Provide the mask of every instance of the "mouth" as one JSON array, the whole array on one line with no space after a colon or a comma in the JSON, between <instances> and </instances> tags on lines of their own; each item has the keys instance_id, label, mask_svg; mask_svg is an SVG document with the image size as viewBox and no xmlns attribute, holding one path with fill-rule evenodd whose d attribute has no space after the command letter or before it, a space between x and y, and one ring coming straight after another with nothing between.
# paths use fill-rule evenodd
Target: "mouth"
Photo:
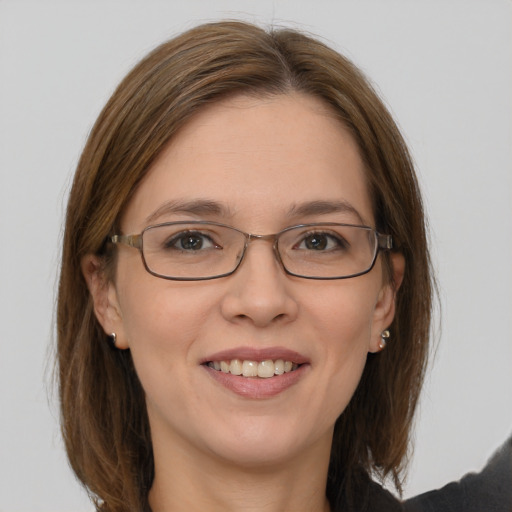
<instances>
[{"instance_id":1,"label":"mouth","mask_svg":"<svg viewBox=\"0 0 512 512\"><path fill-rule=\"evenodd\" d=\"M208 361L203 364L216 371L237 376L248 378L253 378L266 379L296 371L302 365L291 360L279 359L274 360L268 359L259 361L255 360L234 358L230 360L224 360Z\"/></svg>"},{"instance_id":2,"label":"mouth","mask_svg":"<svg viewBox=\"0 0 512 512\"><path fill-rule=\"evenodd\" d=\"M284 347L259 347L239 346L217 352L206 357L199 363L216 383L228 390L246 399L268 399L279 395L303 380L309 372L311 365L309 357Z\"/></svg>"}]
</instances>

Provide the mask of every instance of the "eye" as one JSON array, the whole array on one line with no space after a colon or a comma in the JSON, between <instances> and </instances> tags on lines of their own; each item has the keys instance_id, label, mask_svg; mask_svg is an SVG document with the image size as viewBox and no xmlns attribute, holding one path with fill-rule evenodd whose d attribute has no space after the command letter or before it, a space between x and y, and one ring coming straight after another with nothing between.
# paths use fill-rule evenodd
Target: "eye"
<instances>
[{"instance_id":1,"label":"eye","mask_svg":"<svg viewBox=\"0 0 512 512\"><path fill-rule=\"evenodd\" d=\"M307 233L302 239L294 248L296 249L300 249L316 251L330 251L340 249L346 249L349 245L345 239L338 235L333 233L318 232L316 233Z\"/></svg>"},{"instance_id":2,"label":"eye","mask_svg":"<svg viewBox=\"0 0 512 512\"><path fill-rule=\"evenodd\" d=\"M200 232L185 231L187 232L181 232L175 235L166 241L164 245L165 249L175 249L185 251L191 251L191 252L215 248L220 248L220 246L214 243L210 236Z\"/></svg>"}]
</instances>

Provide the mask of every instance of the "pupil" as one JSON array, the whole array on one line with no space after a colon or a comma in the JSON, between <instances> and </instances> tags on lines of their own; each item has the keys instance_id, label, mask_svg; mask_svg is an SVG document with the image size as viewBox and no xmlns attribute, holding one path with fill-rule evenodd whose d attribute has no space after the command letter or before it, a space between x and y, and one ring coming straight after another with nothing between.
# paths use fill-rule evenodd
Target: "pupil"
<instances>
[{"instance_id":1,"label":"pupil","mask_svg":"<svg viewBox=\"0 0 512 512\"><path fill-rule=\"evenodd\" d=\"M314 249L318 250L321 249L325 249L326 245L327 245L327 241L325 236L321 236L313 235L306 239L306 247L309 249Z\"/></svg>"},{"instance_id":2,"label":"pupil","mask_svg":"<svg viewBox=\"0 0 512 512\"><path fill-rule=\"evenodd\" d=\"M182 239L182 240L181 244L183 249L184 249L191 250L189 249L196 250L201 249L202 245L202 241L201 238L194 236L189 236L187 237Z\"/></svg>"}]
</instances>

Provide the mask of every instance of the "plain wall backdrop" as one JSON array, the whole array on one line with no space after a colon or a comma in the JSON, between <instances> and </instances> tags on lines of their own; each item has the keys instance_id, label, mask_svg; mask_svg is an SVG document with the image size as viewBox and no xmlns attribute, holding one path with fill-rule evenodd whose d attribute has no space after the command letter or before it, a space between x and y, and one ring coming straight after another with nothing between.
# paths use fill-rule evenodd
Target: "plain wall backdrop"
<instances>
[{"instance_id":1,"label":"plain wall backdrop","mask_svg":"<svg viewBox=\"0 0 512 512\"><path fill-rule=\"evenodd\" d=\"M93 509L68 467L60 439L56 401L48 395L48 354L53 334L53 316L63 215L70 181L83 144L98 113L120 79L143 55L162 41L198 23L221 18L240 18L263 24L293 25L318 35L357 63L374 81L401 126L416 162L430 220L433 256L441 288L442 315L438 349L427 380L418 417L415 447L406 496L437 487L479 467L512 430L512 3L508 0L362 0L154 1L0 1L0 415L0 510L4 512L89 511Z\"/></svg>"}]
</instances>

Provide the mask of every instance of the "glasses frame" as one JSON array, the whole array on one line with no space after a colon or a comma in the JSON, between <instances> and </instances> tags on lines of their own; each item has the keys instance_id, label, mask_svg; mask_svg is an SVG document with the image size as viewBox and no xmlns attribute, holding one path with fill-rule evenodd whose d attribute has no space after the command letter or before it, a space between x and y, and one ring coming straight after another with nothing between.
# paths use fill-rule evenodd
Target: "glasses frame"
<instances>
[{"instance_id":1,"label":"glasses frame","mask_svg":"<svg viewBox=\"0 0 512 512\"><path fill-rule=\"evenodd\" d=\"M273 241L272 245L276 259L286 274L304 279L323 280L332 280L347 279L360 276L368 273L373 269L379 252L393 249L392 235L380 234L373 228L363 225L328 222L321 222L301 224L290 226L274 234L260 235L247 233L235 227L221 223L210 221L174 221L147 226L138 234L123 235L119 234L108 237L108 242L115 244L121 244L138 249L144 266L147 272L156 277L168 280L179 281L198 281L218 279L234 274L244 259L249 244L254 240ZM219 275L204 277L172 277L160 274L150 269L145 259L143 248L143 235L147 230L170 225L212 225L231 229L243 235L245 239L244 247L241 253L238 263L232 271ZM361 228L365 229L373 233L376 239L375 249L373 259L368 269L348 276L321 277L315 276L306 276L289 271L283 263L278 246L279 236L293 229L316 226L343 226Z\"/></svg>"}]
</instances>

